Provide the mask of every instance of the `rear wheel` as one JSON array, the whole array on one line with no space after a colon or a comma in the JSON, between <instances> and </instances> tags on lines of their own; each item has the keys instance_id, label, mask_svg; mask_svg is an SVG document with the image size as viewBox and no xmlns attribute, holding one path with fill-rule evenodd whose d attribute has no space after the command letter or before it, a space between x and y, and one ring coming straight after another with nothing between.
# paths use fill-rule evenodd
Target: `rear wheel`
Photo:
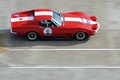
<instances>
[{"instance_id":1,"label":"rear wheel","mask_svg":"<svg viewBox=\"0 0 120 80\"><path fill-rule=\"evenodd\" d=\"M78 32L77 34L76 32L75 38L76 40L83 41L89 39L89 37L87 33L83 32Z\"/></svg>"},{"instance_id":2,"label":"rear wheel","mask_svg":"<svg viewBox=\"0 0 120 80\"><path fill-rule=\"evenodd\" d=\"M37 40L39 36L37 32L28 32L26 35L26 37L29 41L33 41Z\"/></svg>"}]
</instances>

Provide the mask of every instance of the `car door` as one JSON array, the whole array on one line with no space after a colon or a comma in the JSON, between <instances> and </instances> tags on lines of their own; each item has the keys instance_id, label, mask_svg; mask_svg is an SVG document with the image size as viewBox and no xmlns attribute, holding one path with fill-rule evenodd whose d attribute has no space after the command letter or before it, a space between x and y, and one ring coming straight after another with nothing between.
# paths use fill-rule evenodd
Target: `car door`
<instances>
[{"instance_id":1,"label":"car door","mask_svg":"<svg viewBox=\"0 0 120 80\"><path fill-rule=\"evenodd\" d=\"M61 26L57 26L50 20L41 20L39 23L40 27L42 30L43 37L64 37L64 30L65 29L61 28Z\"/></svg>"}]
</instances>

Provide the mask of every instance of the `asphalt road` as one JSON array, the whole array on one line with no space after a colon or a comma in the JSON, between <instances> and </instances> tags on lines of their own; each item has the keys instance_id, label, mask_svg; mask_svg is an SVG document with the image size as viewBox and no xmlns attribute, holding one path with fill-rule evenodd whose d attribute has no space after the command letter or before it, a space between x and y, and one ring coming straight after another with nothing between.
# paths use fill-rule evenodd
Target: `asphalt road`
<instances>
[{"instance_id":1,"label":"asphalt road","mask_svg":"<svg viewBox=\"0 0 120 80\"><path fill-rule=\"evenodd\" d=\"M30 0L10 0L6 1L4 0L0 0L0 66L3 67L18 67L23 66L21 67L32 66L46 66L50 67L52 66L63 67L70 66L68 67L95 66L110 66L108 67L120 66L120 50L116 50L116 49L120 49L120 26L119 28L120 22L119 14L120 12L120 7L119 5L120 1L118 0L79 0L75 1L69 0L34 0L36 1ZM10 23L10 14L15 12L20 11L31 9L35 9L33 8L50 8L58 12L80 11L82 11L92 15L96 15L98 18L98 22L101 24L100 29L96 35L91 37L87 42L81 42L73 40L68 40L64 39L60 40L40 40L35 42L31 42L27 41L23 38L18 36L12 35L9 33ZM67 72L62 70L58 69L59 70L55 70L52 76L56 73L56 71L67 75L64 77L72 75L74 71L78 77L75 76L75 78L79 78L84 80L88 79L85 77L92 77L100 70L94 69L95 70L91 69L90 70L86 69L74 70L75 69L70 70L70 75L68 75L69 71L69 69ZM88 80L93 80L97 79L98 80L100 79L105 80L118 80L119 77L116 78L116 77L120 70L118 69L110 70L112 69L102 69L96 79L95 77ZM5 69L1 70L6 73L0 74L2 77L2 74L6 74L7 70L8 72L13 70L8 68L9 69ZM92 73L90 76L88 75L81 76L77 75L77 71L80 74L84 73L85 74ZM49 71L45 70L44 74L48 74L49 77L51 71ZM33 74L31 70L31 75L33 75L33 77L37 76L39 76L34 74L36 71L33 70ZM53 50L55 49L69 49L67 50ZM51 50L45 51L44 49L53 49ZM92 49L90 50L79 50L81 49ZM117 74L115 76L111 77L112 74ZM28 73L23 71L23 75ZM22 72L19 73L15 75L21 75ZM69 50L71 49L80 49L78 50ZM14 70L18 72L22 70ZM69 77L65 79L72 79ZM60 77L58 77L53 78L56 79ZM4 80L7 78L1 78ZM109 75L105 78L106 76L103 75ZM111 73L111 74L107 74L107 73ZM44 72L44 70L41 71ZM38 49L43 49L41 50ZM106 50L103 49L108 49ZM37 80L40 78L36 79ZM52 77L51 80L53 79Z\"/></svg>"},{"instance_id":2,"label":"asphalt road","mask_svg":"<svg viewBox=\"0 0 120 80\"><path fill-rule=\"evenodd\" d=\"M0 79L3 80L10 80L8 79L15 80L27 80L25 79L32 80L119 80L120 78L119 73L120 75L120 69L16 69L4 68L2 69L1 67L0 72L1 70L0 75Z\"/></svg>"}]
</instances>

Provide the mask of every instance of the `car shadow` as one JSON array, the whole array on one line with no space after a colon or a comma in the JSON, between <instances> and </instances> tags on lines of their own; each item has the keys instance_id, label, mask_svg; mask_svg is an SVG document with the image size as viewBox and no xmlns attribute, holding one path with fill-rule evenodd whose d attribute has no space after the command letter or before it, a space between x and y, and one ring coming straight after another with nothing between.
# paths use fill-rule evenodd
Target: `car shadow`
<instances>
[{"instance_id":1,"label":"car shadow","mask_svg":"<svg viewBox=\"0 0 120 80\"><path fill-rule=\"evenodd\" d=\"M6 47L19 47L34 46L70 46L78 44L82 44L86 43L89 39L85 41L77 41L73 39L68 38L64 39L66 38L58 38L46 39L42 39L35 41L29 41L24 38L24 37L16 35L10 34L9 30L7 29L5 30L0 30L0 35L1 33L4 37L4 39L2 39L2 43L5 44L1 46Z\"/></svg>"}]
</instances>

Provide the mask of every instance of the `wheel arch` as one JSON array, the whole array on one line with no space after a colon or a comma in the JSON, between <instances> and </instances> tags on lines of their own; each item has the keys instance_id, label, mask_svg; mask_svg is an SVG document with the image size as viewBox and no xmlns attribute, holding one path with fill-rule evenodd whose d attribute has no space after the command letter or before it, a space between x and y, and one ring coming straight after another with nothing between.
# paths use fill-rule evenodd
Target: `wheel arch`
<instances>
[{"instance_id":1,"label":"wheel arch","mask_svg":"<svg viewBox=\"0 0 120 80\"><path fill-rule=\"evenodd\" d=\"M80 30L76 32L75 32L73 36L74 38L75 36L78 32L83 32L87 34L89 36L90 36L88 32L89 31L84 30Z\"/></svg>"},{"instance_id":2,"label":"wheel arch","mask_svg":"<svg viewBox=\"0 0 120 80\"><path fill-rule=\"evenodd\" d=\"M37 33L38 36L40 36L39 32L32 30L28 31L25 33L25 37L29 32L33 32Z\"/></svg>"},{"instance_id":3,"label":"wheel arch","mask_svg":"<svg viewBox=\"0 0 120 80\"><path fill-rule=\"evenodd\" d=\"M78 31L79 32L76 32L73 38L79 41L88 41L90 37L86 31ZM82 37L81 40L79 36L78 38L79 33L81 33L82 32L82 35L84 32L84 37Z\"/></svg>"}]
</instances>

